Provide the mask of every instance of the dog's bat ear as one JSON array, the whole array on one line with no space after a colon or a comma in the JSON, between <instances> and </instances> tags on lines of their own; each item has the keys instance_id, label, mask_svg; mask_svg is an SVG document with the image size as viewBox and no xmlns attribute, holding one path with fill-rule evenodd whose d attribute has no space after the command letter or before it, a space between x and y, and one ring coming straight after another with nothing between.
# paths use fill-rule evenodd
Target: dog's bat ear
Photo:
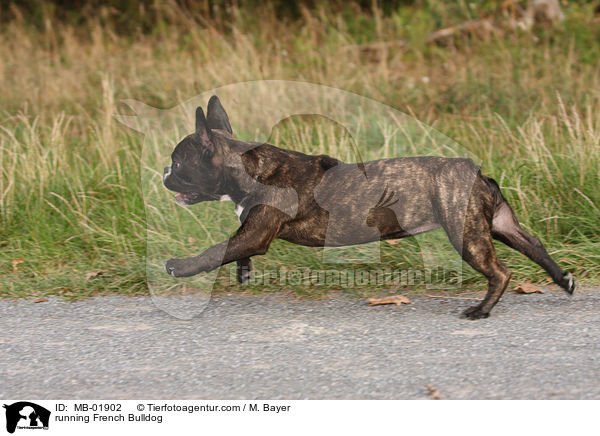
<instances>
[{"instance_id":1,"label":"dog's bat ear","mask_svg":"<svg viewBox=\"0 0 600 436\"><path fill-rule=\"evenodd\" d=\"M203 111L201 107L197 107L196 112L195 134L199 139L203 147L211 153L215 152L215 146L210 134L210 130L205 116Z\"/></svg>"},{"instance_id":2,"label":"dog's bat ear","mask_svg":"<svg viewBox=\"0 0 600 436\"><path fill-rule=\"evenodd\" d=\"M196 110L195 132L198 134L202 134L203 131L206 131L207 127L207 122L203 109L199 106Z\"/></svg>"},{"instance_id":3,"label":"dog's bat ear","mask_svg":"<svg viewBox=\"0 0 600 436\"><path fill-rule=\"evenodd\" d=\"M233 135L231 126L229 120L228 116L219 99L215 94L210 99L208 103L207 110L207 117L208 127L211 129L218 129L226 131Z\"/></svg>"}]
</instances>

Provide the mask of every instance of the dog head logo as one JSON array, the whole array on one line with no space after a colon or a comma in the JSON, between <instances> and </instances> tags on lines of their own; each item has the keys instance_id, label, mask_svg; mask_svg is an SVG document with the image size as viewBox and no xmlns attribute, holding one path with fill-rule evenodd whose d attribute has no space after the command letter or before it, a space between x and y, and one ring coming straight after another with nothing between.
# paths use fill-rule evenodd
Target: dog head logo
<instances>
[{"instance_id":1,"label":"dog head logo","mask_svg":"<svg viewBox=\"0 0 600 436\"><path fill-rule=\"evenodd\" d=\"M34 403L22 401L24 402L17 402L10 405L2 405L6 410L6 428L9 433L14 433L17 428L22 429L48 429L50 416L51 412L45 408Z\"/></svg>"}]
</instances>

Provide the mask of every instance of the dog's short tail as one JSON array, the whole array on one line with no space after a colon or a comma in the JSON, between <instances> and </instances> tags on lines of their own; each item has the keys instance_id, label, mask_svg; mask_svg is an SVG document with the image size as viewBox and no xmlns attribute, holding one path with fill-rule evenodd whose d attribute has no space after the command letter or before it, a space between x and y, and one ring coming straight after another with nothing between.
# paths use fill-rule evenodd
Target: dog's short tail
<instances>
[{"instance_id":1,"label":"dog's short tail","mask_svg":"<svg viewBox=\"0 0 600 436\"><path fill-rule=\"evenodd\" d=\"M480 175L484 181L489 187L494 199L494 208L496 212L502 203L508 204L507 200L506 200L502 194L499 186L497 182L493 179L487 176L480 174Z\"/></svg>"}]
</instances>

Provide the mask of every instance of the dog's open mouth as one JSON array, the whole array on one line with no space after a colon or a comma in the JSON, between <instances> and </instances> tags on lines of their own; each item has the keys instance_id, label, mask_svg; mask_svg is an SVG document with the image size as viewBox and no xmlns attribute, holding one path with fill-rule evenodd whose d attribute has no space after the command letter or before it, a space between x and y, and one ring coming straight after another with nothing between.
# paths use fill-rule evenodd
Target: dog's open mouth
<instances>
[{"instance_id":1,"label":"dog's open mouth","mask_svg":"<svg viewBox=\"0 0 600 436\"><path fill-rule=\"evenodd\" d=\"M175 201L179 204L184 205L191 205L201 201L200 195L196 193L185 193L177 192L174 197L175 197Z\"/></svg>"}]
</instances>

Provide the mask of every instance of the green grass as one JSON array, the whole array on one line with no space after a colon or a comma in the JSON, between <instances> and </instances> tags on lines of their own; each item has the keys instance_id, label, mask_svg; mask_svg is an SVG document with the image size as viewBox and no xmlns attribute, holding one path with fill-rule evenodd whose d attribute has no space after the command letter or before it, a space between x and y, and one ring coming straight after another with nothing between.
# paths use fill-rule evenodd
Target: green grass
<instances>
[{"instance_id":1,"label":"green grass","mask_svg":"<svg viewBox=\"0 0 600 436\"><path fill-rule=\"evenodd\" d=\"M296 21L279 21L272 10L238 9L230 23L202 23L169 4L155 12L159 18L151 32L147 22L127 34L119 33L110 10L76 19L76 26L48 19L46 27L36 28L21 19L8 22L0 32L0 297L27 297L57 294L69 299L108 292L139 294L148 293L146 270L146 229L153 217L146 214L140 177L144 136L119 124L114 115L132 113L118 100L132 98L160 108L169 108L210 89L245 80L274 79L301 80L352 91L411 114L451 138L483 164L483 171L498 180L526 229L542 239L555 259L585 284L600 281L600 175L600 29L593 21L593 6L565 5L566 22L555 29L530 32L512 31L484 40L458 38L448 47L425 44L428 32L477 16L479 11L429 2L422 8L404 7L389 13L359 11L350 4L338 14L326 9L304 12ZM302 118L280 124L271 135L274 144L307 152L325 152L348 160L348 139L342 129L327 121ZM235 230L235 220L230 203L192 207L207 230L196 230L192 240L171 241L173 250L184 253L209 246L208 233L224 235ZM321 251L277 241L266 256L256 259L255 265L263 271L286 267L322 270ZM419 269L422 265L419 240L406 239L397 244L382 245L382 267ZM546 274L522 255L499 245L499 253L513 272L513 280L549 283ZM322 295L335 287L300 284L285 285L284 289L299 295ZM366 159L385 156L380 143L356 144ZM467 287L483 289L483 280L465 266ZM229 283L230 266L220 272L217 289L238 290ZM169 202L166 206L190 229L192 217ZM280 290L277 284L250 286L253 291ZM405 46L390 44L365 48L366 43L405 41ZM355 264L347 267L365 271L381 265ZM371 287L341 289L353 293L372 292ZM158 194L170 199L165 190Z\"/></svg>"}]
</instances>

